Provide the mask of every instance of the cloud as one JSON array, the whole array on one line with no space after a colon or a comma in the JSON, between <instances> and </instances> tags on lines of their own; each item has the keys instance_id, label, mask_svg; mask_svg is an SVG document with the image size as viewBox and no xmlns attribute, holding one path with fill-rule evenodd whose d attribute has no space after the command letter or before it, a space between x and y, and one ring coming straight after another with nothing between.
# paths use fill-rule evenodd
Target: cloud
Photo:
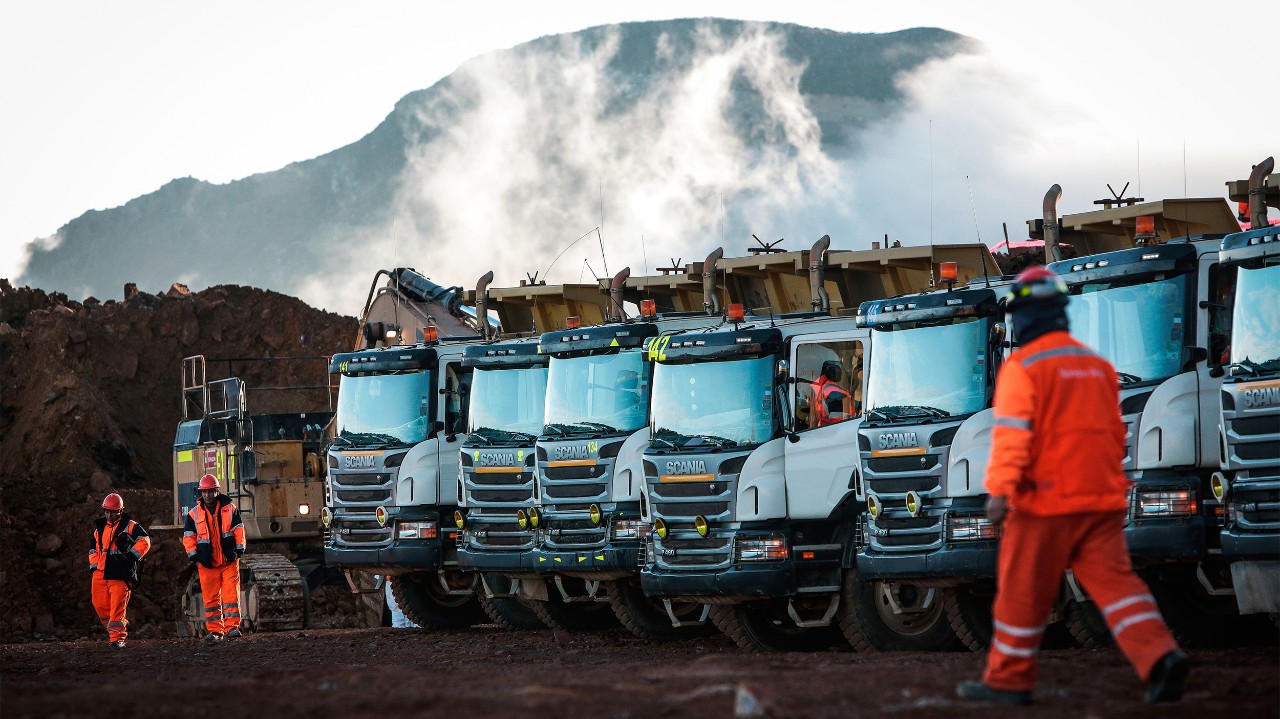
<instances>
[{"instance_id":1,"label":"cloud","mask_svg":"<svg viewBox=\"0 0 1280 719\"><path fill-rule=\"evenodd\" d=\"M496 285L513 285L528 272L552 282L577 282L585 260L601 275L605 266L595 234L578 242L551 266L552 260L570 243L601 224L609 273L629 264L637 275L672 257L699 258L726 237L735 245L756 232L765 238L787 230L786 219L805 207L837 200L840 193L836 164L822 151L820 129L798 88L803 67L785 57L782 35L751 24L745 32L726 38L706 25L698 30L692 53L678 52L667 37L658 43L659 74L634 83L610 67L621 46L616 30L590 47L574 36L561 37L547 52L495 52L464 65L417 112L426 140L412 147L397 203L397 225L404 236L402 255L439 282L469 284L487 269L496 270Z\"/></svg>"}]
</instances>

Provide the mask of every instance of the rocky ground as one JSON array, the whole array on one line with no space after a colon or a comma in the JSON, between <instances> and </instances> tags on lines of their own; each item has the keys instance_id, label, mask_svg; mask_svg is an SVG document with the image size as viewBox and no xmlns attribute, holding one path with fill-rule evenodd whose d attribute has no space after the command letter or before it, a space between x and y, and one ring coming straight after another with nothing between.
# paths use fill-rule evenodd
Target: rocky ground
<instances>
[{"instance_id":1,"label":"rocky ground","mask_svg":"<svg viewBox=\"0 0 1280 719\"><path fill-rule=\"evenodd\" d=\"M0 697L5 717L73 717L180 716L195 706L213 715L379 717L391 716L621 718L692 716L704 719L739 716L800 717L990 717L1006 708L963 704L952 698L956 681L979 676L983 658L967 652L922 654L829 652L765 655L743 654L720 636L660 644L637 639L621 630L569 636L546 631L517 633L486 626L451 632L381 629L324 630L257 635L211 647L196 640L138 640L121 651L106 649L105 641L0 645ZM1087 717L1267 717L1280 713L1280 657L1273 648L1191 651L1195 666L1183 701L1154 708L1141 702L1141 687L1116 649L1046 651L1042 656L1037 705L1017 712L1018 716L1081 719Z\"/></svg>"}]
</instances>

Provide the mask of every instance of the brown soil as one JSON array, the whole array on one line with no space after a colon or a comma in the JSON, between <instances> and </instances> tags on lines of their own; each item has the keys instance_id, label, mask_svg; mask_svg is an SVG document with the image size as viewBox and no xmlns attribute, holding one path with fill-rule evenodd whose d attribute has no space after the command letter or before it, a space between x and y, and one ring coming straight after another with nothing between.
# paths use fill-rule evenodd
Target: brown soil
<instances>
[{"instance_id":1,"label":"brown soil","mask_svg":"<svg viewBox=\"0 0 1280 719\"><path fill-rule=\"evenodd\" d=\"M149 528L172 524L171 449L180 415L181 358L202 353L210 358L327 355L348 349L356 332L356 320L312 309L295 298L247 287L218 286L193 295L177 284L163 295L140 293L123 302L70 301L65 295L12 286L0 279L0 547L0 642L45 638L77 639L98 629L90 603L87 553L102 498L112 490L123 495L127 512ZM173 636L180 592L190 571L177 533L159 531L143 585L131 601L129 615L136 638ZM237 374L250 386L321 385L328 381L323 359L309 362L209 364L210 379ZM252 412L317 410L328 406L324 396L250 396ZM316 608L321 612L346 601L341 592L324 592Z\"/></svg>"},{"instance_id":2,"label":"brown soil","mask_svg":"<svg viewBox=\"0 0 1280 719\"><path fill-rule=\"evenodd\" d=\"M439 632L381 629L324 630L256 635L210 647L195 640L134 640L122 651L106 649L105 641L0 646L0 673L5 717L179 716L197 705L202 713L266 716L354 716L545 717L580 718L691 716L706 719L735 716L735 707L758 703L769 717L989 717L1005 708L961 703L952 697L955 681L979 676L983 658L970 653L827 653L764 655L743 654L721 637L665 643L637 640L621 630L556 639L550 631L516 633L483 626L467 631ZM1182 702L1153 709L1142 702L1140 684L1116 649L1046 651L1042 656L1037 705L1015 714L1040 717L1256 717L1277 716L1280 697L1280 659L1273 649L1191 652L1195 666Z\"/></svg>"}]
</instances>

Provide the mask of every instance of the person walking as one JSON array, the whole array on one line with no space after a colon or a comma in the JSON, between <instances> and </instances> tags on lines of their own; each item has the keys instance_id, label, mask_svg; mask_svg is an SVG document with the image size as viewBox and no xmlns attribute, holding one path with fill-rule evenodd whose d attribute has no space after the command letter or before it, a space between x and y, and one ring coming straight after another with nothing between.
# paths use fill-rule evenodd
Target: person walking
<instances>
[{"instance_id":1,"label":"person walking","mask_svg":"<svg viewBox=\"0 0 1280 719\"><path fill-rule=\"evenodd\" d=\"M1061 279L1045 267L1032 267L1019 274L1006 301L1019 347L999 370L994 399L995 427L985 486L990 495L985 509L990 520L1004 527L999 549L997 591L993 609L993 636L982 681L960 682L956 693L963 699L1011 704L1030 704L1037 676L1036 658L1051 609L1066 569L1070 569L1102 613L1118 646L1147 685L1146 702L1177 701L1183 692L1190 664L1170 633L1147 586L1133 571L1123 531L1128 503L1129 482L1122 470L1126 429L1119 413L1118 380L1114 366L1068 335L1067 290Z\"/></svg>"},{"instance_id":2,"label":"person walking","mask_svg":"<svg viewBox=\"0 0 1280 719\"><path fill-rule=\"evenodd\" d=\"M183 543L189 559L197 565L205 612L206 641L215 642L227 637L241 637L239 604L240 572L239 559L246 549L245 532L240 514L228 496L219 492L218 481L214 475L206 474L200 480L198 487L199 499L185 517Z\"/></svg>"},{"instance_id":3,"label":"person walking","mask_svg":"<svg viewBox=\"0 0 1280 719\"><path fill-rule=\"evenodd\" d=\"M118 493L110 493L102 501L103 517L96 519L94 524L93 543L88 556L91 573L91 598L100 622L108 633L110 647L118 649L125 647L128 634L126 612L132 591L137 585L139 563L150 549L151 541L145 529L124 512L123 499Z\"/></svg>"}]
</instances>

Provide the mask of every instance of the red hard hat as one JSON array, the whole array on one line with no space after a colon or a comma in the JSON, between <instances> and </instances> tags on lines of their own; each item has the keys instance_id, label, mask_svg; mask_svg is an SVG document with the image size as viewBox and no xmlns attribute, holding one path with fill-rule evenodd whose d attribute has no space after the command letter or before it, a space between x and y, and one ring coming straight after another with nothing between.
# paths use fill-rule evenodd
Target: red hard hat
<instances>
[{"instance_id":1,"label":"red hard hat","mask_svg":"<svg viewBox=\"0 0 1280 719\"><path fill-rule=\"evenodd\" d=\"M199 490L214 489L218 489L218 480L213 474L206 474L201 477L199 484Z\"/></svg>"},{"instance_id":2,"label":"red hard hat","mask_svg":"<svg viewBox=\"0 0 1280 719\"><path fill-rule=\"evenodd\" d=\"M1054 272L1043 266L1034 266L1024 270L1017 276L1006 297L1006 308L1011 311L1032 302L1044 300L1051 300L1065 305L1068 292L1065 282Z\"/></svg>"},{"instance_id":3,"label":"red hard hat","mask_svg":"<svg viewBox=\"0 0 1280 719\"><path fill-rule=\"evenodd\" d=\"M123 501L121 495L115 493L111 493L106 496L103 501L102 506L103 510L108 510L119 511L123 510Z\"/></svg>"}]
</instances>

